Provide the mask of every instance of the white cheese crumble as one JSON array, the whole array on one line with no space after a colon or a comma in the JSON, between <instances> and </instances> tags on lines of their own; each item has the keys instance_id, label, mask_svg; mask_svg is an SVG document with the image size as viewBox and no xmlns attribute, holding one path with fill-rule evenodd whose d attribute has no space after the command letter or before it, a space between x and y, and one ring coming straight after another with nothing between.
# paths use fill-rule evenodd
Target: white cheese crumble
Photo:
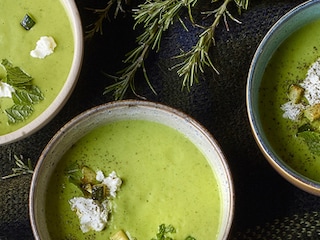
<instances>
[{"instance_id":1,"label":"white cheese crumble","mask_svg":"<svg viewBox=\"0 0 320 240\"><path fill-rule=\"evenodd\" d=\"M303 89L304 87L304 96L307 100L309 104L310 105L304 105L300 103L295 104L291 101L288 102L282 105L281 104L281 108L284 112L282 117L287 118L293 121L298 121L302 115L304 110L309 106L312 106L316 104L320 103L320 59L319 59L314 63L312 64L308 70L306 77L303 82L299 84Z\"/></svg>"},{"instance_id":2,"label":"white cheese crumble","mask_svg":"<svg viewBox=\"0 0 320 240\"><path fill-rule=\"evenodd\" d=\"M0 97L5 97L12 98L12 93L15 92L14 88L10 85L4 82L1 82L0 80Z\"/></svg>"},{"instance_id":3,"label":"white cheese crumble","mask_svg":"<svg viewBox=\"0 0 320 240\"><path fill-rule=\"evenodd\" d=\"M301 116L303 111L304 111L305 107L304 105L300 103L296 104L290 101L281 106L281 109L284 111L283 116L285 118L287 118L293 121L297 121L300 117Z\"/></svg>"},{"instance_id":4,"label":"white cheese crumble","mask_svg":"<svg viewBox=\"0 0 320 240\"><path fill-rule=\"evenodd\" d=\"M98 231L102 231L105 227L107 223L108 219L108 214L112 212L112 210L110 198L108 198L101 203L90 198L79 197L75 197L68 201L72 211L75 211L80 221L80 228L84 233L91 230ZM102 171L98 170L96 173L96 180L103 184L107 186L110 192L110 196L114 198L116 197L116 193L119 189L122 183L122 181L117 175L115 171L112 171L106 178Z\"/></svg>"},{"instance_id":5,"label":"white cheese crumble","mask_svg":"<svg viewBox=\"0 0 320 240\"><path fill-rule=\"evenodd\" d=\"M303 82L299 85L305 89L305 91L304 95L308 101L310 105L314 105L315 104L320 103L320 82L319 78L320 74L320 59L319 59L314 63L312 64L307 73L307 75Z\"/></svg>"},{"instance_id":6,"label":"white cheese crumble","mask_svg":"<svg viewBox=\"0 0 320 240\"><path fill-rule=\"evenodd\" d=\"M83 233L90 231L90 230L101 231L104 229L106 224L108 220L108 214L111 209L109 208L111 208L108 204L108 200L102 202L101 204L93 199L81 197L75 197L68 201L69 202L73 211L76 211L77 216L79 217L80 223L80 227Z\"/></svg>"},{"instance_id":7,"label":"white cheese crumble","mask_svg":"<svg viewBox=\"0 0 320 240\"><path fill-rule=\"evenodd\" d=\"M30 55L35 58L39 58L42 59L49 55L53 53L55 48L57 45L54 40L51 36L42 36L37 42L36 44L36 48L30 52Z\"/></svg>"},{"instance_id":8,"label":"white cheese crumble","mask_svg":"<svg viewBox=\"0 0 320 240\"><path fill-rule=\"evenodd\" d=\"M121 185L122 184L122 180L118 177L117 176L115 171L112 171L109 175L108 177L105 177L102 171L98 170L96 173L96 180L101 182L107 186L110 191L110 195L113 197L116 197L116 192Z\"/></svg>"}]
</instances>

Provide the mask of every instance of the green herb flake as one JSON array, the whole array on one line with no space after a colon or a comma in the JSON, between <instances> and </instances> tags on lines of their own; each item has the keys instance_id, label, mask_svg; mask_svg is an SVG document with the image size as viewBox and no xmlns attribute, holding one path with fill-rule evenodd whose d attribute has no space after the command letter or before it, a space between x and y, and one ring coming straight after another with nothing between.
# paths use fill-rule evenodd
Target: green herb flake
<instances>
[{"instance_id":1,"label":"green herb flake","mask_svg":"<svg viewBox=\"0 0 320 240\"><path fill-rule=\"evenodd\" d=\"M176 233L176 229L170 224L171 225L160 224L158 228L158 233L156 234L156 238L152 238L151 240L175 240L170 235L174 233ZM197 240L194 237L190 236L189 236L184 239L186 240Z\"/></svg>"},{"instance_id":2,"label":"green herb flake","mask_svg":"<svg viewBox=\"0 0 320 240\"><path fill-rule=\"evenodd\" d=\"M189 236L184 240L196 240L194 237L190 236Z\"/></svg>"},{"instance_id":3,"label":"green herb flake","mask_svg":"<svg viewBox=\"0 0 320 240\"><path fill-rule=\"evenodd\" d=\"M7 73L6 79L7 78L6 82L11 85L15 87L19 87L21 85L30 85L33 78L28 74L21 69L21 68L13 66L11 62L6 59L3 59L1 63L4 67Z\"/></svg>"},{"instance_id":4,"label":"green herb flake","mask_svg":"<svg viewBox=\"0 0 320 240\"><path fill-rule=\"evenodd\" d=\"M156 234L156 238L152 238L152 240L172 240L174 239L168 236L167 235L171 233L175 233L176 232L175 228L171 225L166 226L165 224L161 224L160 226L159 224L158 233Z\"/></svg>"},{"instance_id":5,"label":"green herb flake","mask_svg":"<svg viewBox=\"0 0 320 240\"><path fill-rule=\"evenodd\" d=\"M29 14L26 14L22 20L21 20L20 24L24 29L28 31L29 30L34 26L36 22L35 21Z\"/></svg>"},{"instance_id":6,"label":"green herb flake","mask_svg":"<svg viewBox=\"0 0 320 240\"><path fill-rule=\"evenodd\" d=\"M9 124L14 124L25 120L32 114L34 110L33 105L38 103L44 99L44 97L40 89L36 86L32 84L33 78L28 74L20 68L12 65L13 64L6 59L2 59L1 65L5 68L6 76L1 80L4 82L11 85L15 90L12 94L13 106L12 106L4 111L7 115Z\"/></svg>"},{"instance_id":7,"label":"green herb flake","mask_svg":"<svg viewBox=\"0 0 320 240\"><path fill-rule=\"evenodd\" d=\"M15 89L17 90L13 93L12 94L12 98L15 104L32 105L38 103L44 99L43 95L39 88L37 86L31 85L29 86L27 86L21 89Z\"/></svg>"},{"instance_id":8,"label":"green herb flake","mask_svg":"<svg viewBox=\"0 0 320 240\"><path fill-rule=\"evenodd\" d=\"M312 153L316 155L320 155L320 133L313 131L302 131L304 132L300 132L296 135L299 137L302 137L307 145L309 149Z\"/></svg>"},{"instance_id":9,"label":"green herb flake","mask_svg":"<svg viewBox=\"0 0 320 240\"><path fill-rule=\"evenodd\" d=\"M70 182L77 186L80 186L81 182L82 174L81 169L79 165L75 163L70 164L65 170L65 174L68 178L69 182Z\"/></svg>"},{"instance_id":10,"label":"green herb flake","mask_svg":"<svg viewBox=\"0 0 320 240\"><path fill-rule=\"evenodd\" d=\"M12 124L23 121L24 120L29 116L32 114L33 110L32 106L28 105L13 105L12 107L5 110L6 113L8 117L8 123L11 124Z\"/></svg>"}]
</instances>

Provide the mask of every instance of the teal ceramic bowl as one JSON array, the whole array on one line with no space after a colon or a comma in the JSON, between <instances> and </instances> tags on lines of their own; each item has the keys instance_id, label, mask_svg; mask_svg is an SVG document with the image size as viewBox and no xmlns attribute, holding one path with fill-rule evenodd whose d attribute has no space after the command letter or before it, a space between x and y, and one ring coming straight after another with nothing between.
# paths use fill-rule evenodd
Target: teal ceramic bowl
<instances>
[{"instance_id":1,"label":"teal ceramic bowl","mask_svg":"<svg viewBox=\"0 0 320 240\"><path fill-rule=\"evenodd\" d=\"M284 178L297 187L305 191L316 195L320 195L320 182L306 176L300 171L298 171L287 162L289 161L284 161L284 154L276 150L275 144L270 141L271 137L266 132L266 127L263 125L260 101L261 102L260 95L263 87L261 86L264 76L266 70L270 61L279 48L291 36L302 28L320 19L320 1L316 1L308 1L296 7L282 17L268 32L258 47L252 61L249 71L247 82L246 96L247 106L247 112L254 137L258 145L265 157L275 170ZM278 105L273 107L279 107Z\"/></svg>"}]
</instances>

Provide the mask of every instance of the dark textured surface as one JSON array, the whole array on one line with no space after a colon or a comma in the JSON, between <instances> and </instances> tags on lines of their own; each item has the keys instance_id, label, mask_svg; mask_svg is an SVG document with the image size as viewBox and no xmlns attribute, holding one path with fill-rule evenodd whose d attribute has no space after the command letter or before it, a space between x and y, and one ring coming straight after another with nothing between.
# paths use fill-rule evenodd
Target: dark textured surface
<instances>
[{"instance_id":1,"label":"dark textured surface","mask_svg":"<svg viewBox=\"0 0 320 240\"><path fill-rule=\"evenodd\" d=\"M230 238L235 239L318 239L320 225L318 216L319 198L301 191L287 182L274 171L261 154L253 139L246 114L245 95L246 79L251 60L258 45L268 30L281 16L301 2L296 0L270 1L255 1L251 0L249 9L240 16L235 14L242 24L229 21L229 33L221 23L216 34L216 46L211 53L214 63L220 72L219 76L209 69L200 77L200 83L194 86L189 93L180 91L181 83L175 72L167 70L176 62L171 58L179 53L179 49L188 50L195 42L200 29L192 27L187 21L189 32L185 32L179 23L173 24L163 37L161 49L158 54L151 53L146 64L150 79L158 94L153 94L145 84L143 79L137 79L139 94L146 96L149 100L159 102L181 110L195 118L210 131L219 143L226 156L234 178L235 196L235 213L233 227ZM96 36L86 44L84 63L79 82L71 98L59 114L44 128L30 137L19 142L0 147L0 157L1 161L0 176L9 175L14 164L12 154L23 155L25 159L30 158L35 165L42 150L55 132L74 116L89 108L112 100L112 96L103 96L103 88L111 83L101 74L101 70L110 73L121 69L123 56L134 44L135 34L132 30L132 20L128 17L118 19L105 25L104 36ZM0 239L33 239L28 216L28 198L31 176L24 176L0 181ZM78 1L84 26L88 23L88 10L83 10L95 1ZM207 5L201 5L200 9L207 9ZM203 24L210 21L210 19L204 19Z\"/></svg>"}]
</instances>

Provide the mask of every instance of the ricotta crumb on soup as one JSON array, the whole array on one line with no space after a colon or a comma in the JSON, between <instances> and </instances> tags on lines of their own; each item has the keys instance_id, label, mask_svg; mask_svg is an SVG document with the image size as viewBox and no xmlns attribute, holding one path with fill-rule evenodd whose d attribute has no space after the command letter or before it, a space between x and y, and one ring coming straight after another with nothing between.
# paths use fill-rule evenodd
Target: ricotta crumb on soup
<instances>
[{"instance_id":1,"label":"ricotta crumb on soup","mask_svg":"<svg viewBox=\"0 0 320 240\"><path fill-rule=\"evenodd\" d=\"M112 198L116 198L116 193L120 188L122 181L117 175L115 171L112 171L106 178L102 171L98 170L96 173L96 180L101 184L105 185L108 189L110 197L105 198L101 201L92 198L84 197L73 197L69 202L72 211L75 211L79 219L80 223L80 228L83 233L85 233L91 230L98 231L102 231L105 227L108 221L108 216L112 211Z\"/></svg>"}]
</instances>

